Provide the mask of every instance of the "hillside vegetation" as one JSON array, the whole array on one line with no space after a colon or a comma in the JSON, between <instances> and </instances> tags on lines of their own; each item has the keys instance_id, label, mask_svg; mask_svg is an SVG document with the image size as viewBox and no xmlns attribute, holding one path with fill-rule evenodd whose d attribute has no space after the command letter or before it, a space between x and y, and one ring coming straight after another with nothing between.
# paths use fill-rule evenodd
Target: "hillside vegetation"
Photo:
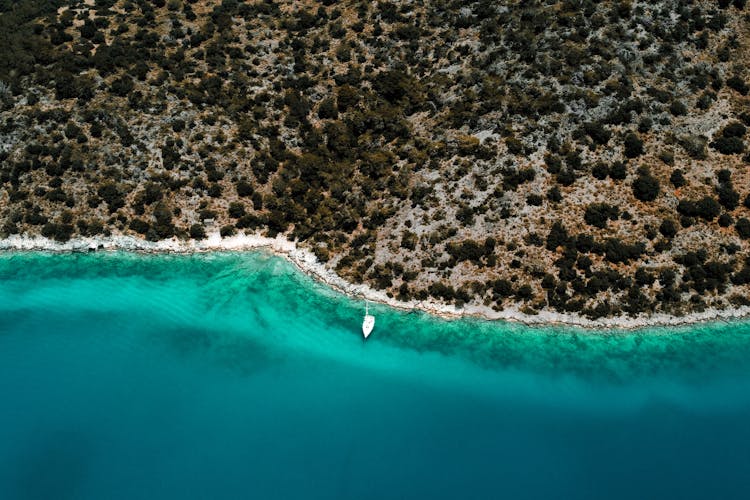
<instances>
[{"instance_id":1,"label":"hillside vegetation","mask_svg":"<svg viewBox=\"0 0 750 500\"><path fill-rule=\"evenodd\" d=\"M750 154L747 143L750 124L749 11L744 0L697 1L413 1L405 2L133 0L0 0L0 235L40 234L63 241L78 236L133 234L149 239L204 237L212 229L226 235L255 231L296 239L347 280L368 283L402 300L432 298L461 306L468 303L498 309L519 304L526 313L548 309L596 317L659 312L677 314L750 302Z\"/></svg>"}]
</instances>

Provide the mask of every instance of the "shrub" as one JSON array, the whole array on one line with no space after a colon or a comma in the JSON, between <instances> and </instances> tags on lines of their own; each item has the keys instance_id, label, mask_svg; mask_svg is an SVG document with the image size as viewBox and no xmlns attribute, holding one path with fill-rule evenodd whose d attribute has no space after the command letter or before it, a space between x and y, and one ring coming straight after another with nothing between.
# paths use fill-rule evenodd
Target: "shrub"
<instances>
[{"instance_id":1,"label":"shrub","mask_svg":"<svg viewBox=\"0 0 750 500\"><path fill-rule=\"evenodd\" d=\"M626 178L627 174L627 169L625 163L617 161L612 164L610 168L609 175L613 180L622 180Z\"/></svg>"},{"instance_id":2,"label":"shrub","mask_svg":"<svg viewBox=\"0 0 750 500\"><path fill-rule=\"evenodd\" d=\"M695 219L692 217L684 215L680 217L680 225L684 228L688 228L695 224Z\"/></svg>"},{"instance_id":3,"label":"shrub","mask_svg":"<svg viewBox=\"0 0 750 500\"><path fill-rule=\"evenodd\" d=\"M738 234L742 239L746 239L750 238L750 220L744 217L738 219L735 225L735 228Z\"/></svg>"},{"instance_id":4,"label":"shrub","mask_svg":"<svg viewBox=\"0 0 750 500\"><path fill-rule=\"evenodd\" d=\"M416 234L409 231L403 231L400 246L407 249L414 250L416 246L418 239Z\"/></svg>"},{"instance_id":5,"label":"shrub","mask_svg":"<svg viewBox=\"0 0 750 500\"><path fill-rule=\"evenodd\" d=\"M255 229L263 224L260 218L254 215L246 214L238 219L236 223L235 222L235 227L239 229L248 229L246 228Z\"/></svg>"},{"instance_id":6,"label":"shrub","mask_svg":"<svg viewBox=\"0 0 750 500\"><path fill-rule=\"evenodd\" d=\"M558 174L562 167L562 161L558 156L547 154L544 159L545 163L545 167L550 174Z\"/></svg>"},{"instance_id":7,"label":"shrub","mask_svg":"<svg viewBox=\"0 0 750 500\"><path fill-rule=\"evenodd\" d=\"M129 227L138 233L145 235L151 227L149 223L139 218L135 218L130 221Z\"/></svg>"},{"instance_id":8,"label":"shrub","mask_svg":"<svg viewBox=\"0 0 750 500\"><path fill-rule=\"evenodd\" d=\"M554 222L546 239L546 249L550 251L555 251L559 246L565 247L569 245L570 239L568 232L561 222L557 221Z\"/></svg>"},{"instance_id":9,"label":"shrub","mask_svg":"<svg viewBox=\"0 0 750 500\"><path fill-rule=\"evenodd\" d=\"M134 88L134 84L132 78L126 75L120 77L113 81L110 90L113 94L118 96L123 97L127 96Z\"/></svg>"},{"instance_id":10,"label":"shrub","mask_svg":"<svg viewBox=\"0 0 750 500\"><path fill-rule=\"evenodd\" d=\"M684 186L686 182L685 178L681 169L675 169L670 176L670 182L674 186L678 188Z\"/></svg>"},{"instance_id":11,"label":"shrub","mask_svg":"<svg viewBox=\"0 0 750 500\"><path fill-rule=\"evenodd\" d=\"M471 261L476 264L480 264L481 259L486 256L492 255L494 251L494 239L492 244L488 245L487 242L481 245L477 242L473 240L467 240L460 243L449 243L446 247L446 251L455 259L459 262L467 260Z\"/></svg>"},{"instance_id":12,"label":"shrub","mask_svg":"<svg viewBox=\"0 0 750 500\"><path fill-rule=\"evenodd\" d=\"M611 238L606 241L604 248L606 261L617 263L621 262L626 263L631 260L636 259L642 255L645 249L643 243L631 244L622 243L618 238Z\"/></svg>"},{"instance_id":13,"label":"shrub","mask_svg":"<svg viewBox=\"0 0 750 500\"><path fill-rule=\"evenodd\" d=\"M710 146L714 149L725 155L736 154L741 154L744 150L744 143L740 137L723 137L718 137L711 142Z\"/></svg>"},{"instance_id":14,"label":"shrub","mask_svg":"<svg viewBox=\"0 0 750 500\"><path fill-rule=\"evenodd\" d=\"M660 188L658 180L650 174L649 170L642 170L634 181L632 187L634 195L638 200L646 202L655 200L659 194Z\"/></svg>"},{"instance_id":15,"label":"shrub","mask_svg":"<svg viewBox=\"0 0 750 500\"><path fill-rule=\"evenodd\" d=\"M436 298L441 298L447 301L451 301L455 295L455 291L452 286L443 284L442 282L434 282L428 287L428 291L430 295Z\"/></svg>"},{"instance_id":16,"label":"shrub","mask_svg":"<svg viewBox=\"0 0 750 500\"><path fill-rule=\"evenodd\" d=\"M543 289L548 290L553 289L556 285L556 281L553 275L546 273L543 278L541 284L541 285Z\"/></svg>"},{"instance_id":17,"label":"shrub","mask_svg":"<svg viewBox=\"0 0 750 500\"><path fill-rule=\"evenodd\" d=\"M493 283L492 288L493 291L496 296L503 298L511 296L513 292L512 284L508 280L504 279L498 279Z\"/></svg>"},{"instance_id":18,"label":"shrub","mask_svg":"<svg viewBox=\"0 0 750 500\"><path fill-rule=\"evenodd\" d=\"M147 182L144 187L144 190L138 195L140 195L137 199L139 198L143 205L150 205L162 199L163 195L160 185L152 182Z\"/></svg>"},{"instance_id":19,"label":"shrub","mask_svg":"<svg viewBox=\"0 0 750 500\"><path fill-rule=\"evenodd\" d=\"M155 223L152 229L157 237L162 239L170 237L174 234L174 226L172 223L172 212L165 203L159 202L154 209L154 213Z\"/></svg>"},{"instance_id":20,"label":"shrub","mask_svg":"<svg viewBox=\"0 0 750 500\"><path fill-rule=\"evenodd\" d=\"M70 239L74 231L73 225L69 224L61 224L48 222L42 227L41 234L46 237L55 239L56 241L65 242Z\"/></svg>"},{"instance_id":21,"label":"shrub","mask_svg":"<svg viewBox=\"0 0 750 500\"><path fill-rule=\"evenodd\" d=\"M416 80L402 71L398 70L389 70L378 73L373 79L372 82L373 89L385 99L394 104L404 97L413 98L418 87Z\"/></svg>"},{"instance_id":22,"label":"shrub","mask_svg":"<svg viewBox=\"0 0 750 500\"><path fill-rule=\"evenodd\" d=\"M236 234L236 231L235 226L230 224L231 225L226 225L221 227L220 230L220 234L222 238L232 236Z\"/></svg>"},{"instance_id":23,"label":"shrub","mask_svg":"<svg viewBox=\"0 0 750 500\"><path fill-rule=\"evenodd\" d=\"M530 300L533 296L533 290L529 284L522 284L516 292L516 296L520 299L526 301Z\"/></svg>"},{"instance_id":24,"label":"shrub","mask_svg":"<svg viewBox=\"0 0 750 500\"><path fill-rule=\"evenodd\" d=\"M594 240L592 236L588 234L582 234L577 235L575 242L575 248L580 252L585 252L583 253L590 252L594 247Z\"/></svg>"},{"instance_id":25,"label":"shrub","mask_svg":"<svg viewBox=\"0 0 750 500\"><path fill-rule=\"evenodd\" d=\"M731 182L722 182L717 188L717 192L720 204L730 211L735 209L739 204L740 194L736 191L735 191Z\"/></svg>"},{"instance_id":26,"label":"shrub","mask_svg":"<svg viewBox=\"0 0 750 500\"><path fill-rule=\"evenodd\" d=\"M669 109L671 114L675 116L682 116L686 115L688 110L686 105L681 101L677 100L672 102Z\"/></svg>"},{"instance_id":27,"label":"shrub","mask_svg":"<svg viewBox=\"0 0 750 500\"><path fill-rule=\"evenodd\" d=\"M263 207L263 197L260 192L255 192L252 196L253 208L257 211L261 210Z\"/></svg>"},{"instance_id":28,"label":"shrub","mask_svg":"<svg viewBox=\"0 0 750 500\"><path fill-rule=\"evenodd\" d=\"M541 206L543 201L543 198L539 195L535 194L531 194L527 196L526 201L528 205L533 206Z\"/></svg>"},{"instance_id":29,"label":"shrub","mask_svg":"<svg viewBox=\"0 0 750 500\"><path fill-rule=\"evenodd\" d=\"M674 165L674 153L671 151L663 151L659 153L659 159L663 162L668 165Z\"/></svg>"},{"instance_id":30,"label":"shrub","mask_svg":"<svg viewBox=\"0 0 750 500\"><path fill-rule=\"evenodd\" d=\"M735 75L727 79L726 83L728 87L736 91L744 96L747 95L750 90L748 86L741 77Z\"/></svg>"},{"instance_id":31,"label":"shrub","mask_svg":"<svg viewBox=\"0 0 750 500\"><path fill-rule=\"evenodd\" d=\"M125 200L122 191L118 185L112 182L108 182L100 186L97 190L97 194L106 202L111 213L113 213L125 205Z\"/></svg>"},{"instance_id":32,"label":"shrub","mask_svg":"<svg viewBox=\"0 0 750 500\"><path fill-rule=\"evenodd\" d=\"M707 140L704 136L686 135L680 139L679 143L689 156L694 159L705 159L707 155L706 150Z\"/></svg>"},{"instance_id":33,"label":"shrub","mask_svg":"<svg viewBox=\"0 0 750 500\"><path fill-rule=\"evenodd\" d=\"M647 133L652 128L653 124L653 120L649 117L648 116L641 119L638 124L638 131L642 133Z\"/></svg>"},{"instance_id":34,"label":"shrub","mask_svg":"<svg viewBox=\"0 0 750 500\"><path fill-rule=\"evenodd\" d=\"M606 227L608 220L616 220L620 214L619 208L605 203L593 203L588 205L585 211L584 218L585 222L588 224L602 229Z\"/></svg>"},{"instance_id":35,"label":"shrub","mask_svg":"<svg viewBox=\"0 0 750 500\"><path fill-rule=\"evenodd\" d=\"M584 124L584 130L587 135L597 144L602 145L606 145L609 141L612 135L610 131L601 123L592 122Z\"/></svg>"},{"instance_id":36,"label":"shrub","mask_svg":"<svg viewBox=\"0 0 750 500\"><path fill-rule=\"evenodd\" d=\"M520 140L512 136L505 139L505 143L509 153L516 155L523 153L523 144Z\"/></svg>"},{"instance_id":37,"label":"shrub","mask_svg":"<svg viewBox=\"0 0 750 500\"><path fill-rule=\"evenodd\" d=\"M732 283L736 285L742 285L750 283L750 265L745 265L742 269L734 273L731 279Z\"/></svg>"},{"instance_id":38,"label":"shrub","mask_svg":"<svg viewBox=\"0 0 750 500\"><path fill-rule=\"evenodd\" d=\"M172 123L172 128L174 132L180 132L184 130L186 125L185 121L181 119L175 119Z\"/></svg>"},{"instance_id":39,"label":"shrub","mask_svg":"<svg viewBox=\"0 0 750 500\"><path fill-rule=\"evenodd\" d=\"M230 202L228 209L228 213L231 218L237 219L245 215L246 212L244 204L237 202Z\"/></svg>"},{"instance_id":40,"label":"shrub","mask_svg":"<svg viewBox=\"0 0 750 500\"><path fill-rule=\"evenodd\" d=\"M659 227L659 231L664 237L671 238L677 234L677 227L674 221L669 219L664 219Z\"/></svg>"},{"instance_id":41,"label":"shrub","mask_svg":"<svg viewBox=\"0 0 750 500\"><path fill-rule=\"evenodd\" d=\"M746 133L747 129L743 124L737 121L734 121L725 126L721 131L720 135L724 137L743 137Z\"/></svg>"},{"instance_id":42,"label":"shrub","mask_svg":"<svg viewBox=\"0 0 750 500\"><path fill-rule=\"evenodd\" d=\"M642 155L644 153L643 142L634 132L630 132L625 135L624 141L624 153L627 158L635 158Z\"/></svg>"},{"instance_id":43,"label":"shrub","mask_svg":"<svg viewBox=\"0 0 750 500\"><path fill-rule=\"evenodd\" d=\"M340 111L345 111L357 105L360 99L359 91L353 87L347 84L348 85L343 85L337 89L337 104Z\"/></svg>"},{"instance_id":44,"label":"shrub","mask_svg":"<svg viewBox=\"0 0 750 500\"><path fill-rule=\"evenodd\" d=\"M252 196L254 192L253 186L246 181L241 180L236 183L236 189L238 196L243 197Z\"/></svg>"},{"instance_id":45,"label":"shrub","mask_svg":"<svg viewBox=\"0 0 750 500\"><path fill-rule=\"evenodd\" d=\"M206 237L206 233L204 227L200 224L195 223L190 227L189 232L191 238L197 240L201 240Z\"/></svg>"},{"instance_id":46,"label":"shrub","mask_svg":"<svg viewBox=\"0 0 750 500\"><path fill-rule=\"evenodd\" d=\"M602 180L606 179L606 177L610 175L610 170L609 166L602 162L597 162L592 168L592 176L597 179Z\"/></svg>"},{"instance_id":47,"label":"shrub","mask_svg":"<svg viewBox=\"0 0 750 500\"><path fill-rule=\"evenodd\" d=\"M712 198L708 196L696 201L682 200L678 203L677 209L680 214L690 217L700 217L706 220L711 220L717 217L721 211L719 203Z\"/></svg>"},{"instance_id":48,"label":"shrub","mask_svg":"<svg viewBox=\"0 0 750 500\"><path fill-rule=\"evenodd\" d=\"M730 227L733 223L734 221L730 214L724 213L719 216L717 223L718 222L719 226L725 228Z\"/></svg>"},{"instance_id":49,"label":"shrub","mask_svg":"<svg viewBox=\"0 0 750 500\"><path fill-rule=\"evenodd\" d=\"M328 98L321 101L318 110L318 117L322 119L334 119L338 118L338 110L335 102L333 98Z\"/></svg>"},{"instance_id":50,"label":"shrub","mask_svg":"<svg viewBox=\"0 0 750 500\"><path fill-rule=\"evenodd\" d=\"M573 184L577 178L575 172L569 168L565 168L558 173L556 177L557 182L563 186L569 186Z\"/></svg>"}]
</instances>

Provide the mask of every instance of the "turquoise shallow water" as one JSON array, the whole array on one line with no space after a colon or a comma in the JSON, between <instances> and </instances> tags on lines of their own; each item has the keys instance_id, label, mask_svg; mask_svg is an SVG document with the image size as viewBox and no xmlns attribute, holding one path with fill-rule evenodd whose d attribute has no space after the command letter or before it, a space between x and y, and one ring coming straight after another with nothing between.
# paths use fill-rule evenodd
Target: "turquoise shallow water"
<instances>
[{"instance_id":1,"label":"turquoise shallow water","mask_svg":"<svg viewBox=\"0 0 750 500\"><path fill-rule=\"evenodd\" d=\"M0 499L269 498L747 498L750 494L750 325L739 322L637 332L589 332L467 320L450 322L373 305L378 324L371 340L363 344L359 331L363 306L312 281L283 260L263 253L178 255L0 253Z\"/></svg>"}]
</instances>

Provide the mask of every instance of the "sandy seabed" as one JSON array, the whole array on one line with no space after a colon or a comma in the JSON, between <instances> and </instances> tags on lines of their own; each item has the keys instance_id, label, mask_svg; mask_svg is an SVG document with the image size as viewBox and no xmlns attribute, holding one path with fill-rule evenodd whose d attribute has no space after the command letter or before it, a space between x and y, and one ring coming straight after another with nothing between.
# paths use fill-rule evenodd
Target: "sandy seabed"
<instances>
[{"instance_id":1,"label":"sandy seabed","mask_svg":"<svg viewBox=\"0 0 750 500\"><path fill-rule=\"evenodd\" d=\"M663 314L640 315L635 317L621 316L593 320L576 314L541 311L533 316L522 312L516 307L507 307L499 312L485 306L468 305L461 308L432 301L400 301L366 285L349 283L319 261L311 251L302 248L280 235L274 239L255 234L247 235L238 235L222 238L217 231L203 240L180 240L176 238L152 242L130 236L90 237L75 238L63 243L40 236L13 235L0 241L0 251L47 251L51 252L126 251L153 253L188 253L218 251L240 251L264 249L289 260L305 273L350 296L368 300L404 310L420 310L445 318L474 317L490 320L514 321L530 325L562 325L602 330L619 329L628 330L659 326L680 326L699 322L736 320L750 316L750 307L745 306L720 310L714 309L678 316Z\"/></svg>"}]
</instances>

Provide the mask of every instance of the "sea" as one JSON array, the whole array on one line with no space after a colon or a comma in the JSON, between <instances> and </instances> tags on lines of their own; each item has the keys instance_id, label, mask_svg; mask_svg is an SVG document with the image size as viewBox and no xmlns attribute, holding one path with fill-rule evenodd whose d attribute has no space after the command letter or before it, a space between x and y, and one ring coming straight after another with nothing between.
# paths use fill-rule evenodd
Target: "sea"
<instances>
[{"instance_id":1,"label":"sea","mask_svg":"<svg viewBox=\"0 0 750 500\"><path fill-rule=\"evenodd\" d=\"M369 304L377 324L368 342L361 340L364 301L344 296L311 279L282 258L260 252L179 255L108 252L62 254L21 252L0 253L0 499L673 499L750 499L750 323L739 321L628 331L592 331L554 326L536 327L474 319L451 320Z\"/></svg>"}]
</instances>

